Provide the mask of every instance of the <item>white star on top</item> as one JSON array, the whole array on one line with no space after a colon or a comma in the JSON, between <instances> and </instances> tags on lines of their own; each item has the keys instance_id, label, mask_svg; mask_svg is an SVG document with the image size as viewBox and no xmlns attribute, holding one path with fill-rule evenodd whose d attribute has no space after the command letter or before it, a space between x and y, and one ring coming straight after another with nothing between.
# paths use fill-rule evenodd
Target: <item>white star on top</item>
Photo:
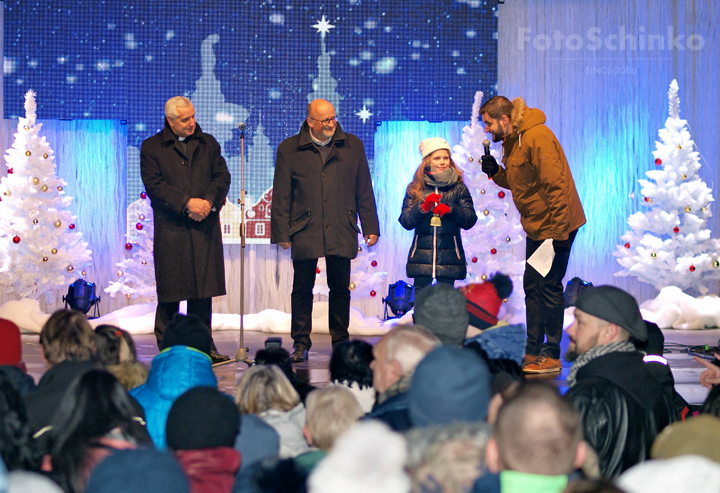
<instances>
[{"instance_id":1,"label":"white star on top","mask_svg":"<svg viewBox=\"0 0 720 493\"><path fill-rule=\"evenodd\" d=\"M319 21L314 25L312 27L317 29L319 34L320 33L324 34L329 32L330 29L335 28L335 26L331 24L326 20L325 15L323 15L320 21Z\"/></svg>"},{"instance_id":2,"label":"white star on top","mask_svg":"<svg viewBox=\"0 0 720 493\"><path fill-rule=\"evenodd\" d=\"M359 117L362 121L364 124L373 114L366 107L366 105L363 105L363 107L361 111L355 113L355 115Z\"/></svg>"}]
</instances>

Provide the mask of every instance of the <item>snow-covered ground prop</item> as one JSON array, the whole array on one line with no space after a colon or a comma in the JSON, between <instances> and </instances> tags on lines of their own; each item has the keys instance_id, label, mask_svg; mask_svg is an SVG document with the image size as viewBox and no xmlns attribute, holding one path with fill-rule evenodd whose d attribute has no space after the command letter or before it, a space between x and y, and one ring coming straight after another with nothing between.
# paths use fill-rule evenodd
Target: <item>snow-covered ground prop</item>
<instances>
[{"instance_id":1,"label":"snow-covered ground prop","mask_svg":"<svg viewBox=\"0 0 720 493\"><path fill-rule=\"evenodd\" d=\"M693 330L720 327L720 297L713 295L700 296L696 298L686 294L679 288L674 286L670 286L662 289L658 296L654 299L646 301L640 305L642 315L645 320L656 323L661 328L666 329L671 328L685 330Z\"/></svg>"}]
</instances>

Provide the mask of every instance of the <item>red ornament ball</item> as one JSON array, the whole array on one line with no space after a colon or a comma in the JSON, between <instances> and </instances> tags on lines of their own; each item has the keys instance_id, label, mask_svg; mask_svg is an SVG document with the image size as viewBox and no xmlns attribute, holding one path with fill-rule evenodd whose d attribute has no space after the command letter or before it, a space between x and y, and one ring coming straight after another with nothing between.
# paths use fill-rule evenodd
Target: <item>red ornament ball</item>
<instances>
[{"instance_id":1,"label":"red ornament ball","mask_svg":"<svg viewBox=\"0 0 720 493\"><path fill-rule=\"evenodd\" d=\"M133 246L132 244L128 242L128 243L125 244L125 249L127 250L131 250Z\"/></svg>"},{"instance_id":2,"label":"red ornament ball","mask_svg":"<svg viewBox=\"0 0 720 493\"><path fill-rule=\"evenodd\" d=\"M140 196L142 200L147 198L147 196L146 192L141 192Z\"/></svg>"},{"instance_id":3,"label":"red ornament ball","mask_svg":"<svg viewBox=\"0 0 720 493\"><path fill-rule=\"evenodd\" d=\"M377 292L373 290L370 292L370 296L373 297L375 297L377 293L375 293Z\"/></svg>"},{"instance_id":4,"label":"red ornament ball","mask_svg":"<svg viewBox=\"0 0 720 493\"><path fill-rule=\"evenodd\" d=\"M138 222L136 225L136 229L138 230L142 230L143 228L143 227L142 223Z\"/></svg>"},{"instance_id":5,"label":"red ornament ball","mask_svg":"<svg viewBox=\"0 0 720 493\"><path fill-rule=\"evenodd\" d=\"M14 173L14 169L13 168L9 168L8 170L8 174L12 174Z\"/></svg>"},{"instance_id":6,"label":"red ornament ball","mask_svg":"<svg viewBox=\"0 0 720 493\"><path fill-rule=\"evenodd\" d=\"M691 265L689 268L690 272L694 272L696 269L694 265Z\"/></svg>"},{"instance_id":7,"label":"red ornament ball","mask_svg":"<svg viewBox=\"0 0 720 493\"><path fill-rule=\"evenodd\" d=\"M19 244L20 242L20 237L18 236L14 236L13 239L13 243L15 244Z\"/></svg>"},{"instance_id":8,"label":"red ornament ball","mask_svg":"<svg viewBox=\"0 0 720 493\"><path fill-rule=\"evenodd\" d=\"M673 232L675 233L679 233L680 230L679 227L678 228L677 226L673 228Z\"/></svg>"},{"instance_id":9,"label":"red ornament ball","mask_svg":"<svg viewBox=\"0 0 720 493\"><path fill-rule=\"evenodd\" d=\"M624 245L624 247L628 249L630 248L630 244L626 242Z\"/></svg>"},{"instance_id":10,"label":"red ornament ball","mask_svg":"<svg viewBox=\"0 0 720 493\"><path fill-rule=\"evenodd\" d=\"M498 193L498 197L501 199L503 199L505 196L505 192L501 191Z\"/></svg>"},{"instance_id":11,"label":"red ornament ball","mask_svg":"<svg viewBox=\"0 0 720 493\"><path fill-rule=\"evenodd\" d=\"M477 263L478 259L477 257L472 257L472 260L471 258L472 263Z\"/></svg>"},{"instance_id":12,"label":"red ornament ball","mask_svg":"<svg viewBox=\"0 0 720 493\"><path fill-rule=\"evenodd\" d=\"M490 251L491 254L495 255L497 252L498 251L494 248L493 247Z\"/></svg>"},{"instance_id":13,"label":"red ornament ball","mask_svg":"<svg viewBox=\"0 0 720 493\"><path fill-rule=\"evenodd\" d=\"M374 259L371 263L372 266L375 267L377 266L377 261L375 260Z\"/></svg>"},{"instance_id":14,"label":"red ornament ball","mask_svg":"<svg viewBox=\"0 0 720 493\"><path fill-rule=\"evenodd\" d=\"M320 272L320 268L316 268L316 274L320 274L321 270Z\"/></svg>"},{"instance_id":15,"label":"red ornament ball","mask_svg":"<svg viewBox=\"0 0 720 493\"><path fill-rule=\"evenodd\" d=\"M648 196L647 198L646 196L644 199L645 202L648 202L649 200Z\"/></svg>"},{"instance_id":16,"label":"red ornament ball","mask_svg":"<svg viewBox=\"0 0 720 493\"><path fill-rule=\"evenodd\" d=\"M658 166L660 166L662 164L662 160L660 158L656 158L655 160L655 164Z\"/></svg>"},{"instance_id":17,"label":"red ornament ball","mask_svg":"<svg viewBox=\"0 0 720 493\"><path fill-rule=\"evenodd\" d=\"M75 225L74 223L70 223L72 224L68 224L70 225L68 226L70 230L74 230L75 229Z\"/></svg>"}]
</instances>

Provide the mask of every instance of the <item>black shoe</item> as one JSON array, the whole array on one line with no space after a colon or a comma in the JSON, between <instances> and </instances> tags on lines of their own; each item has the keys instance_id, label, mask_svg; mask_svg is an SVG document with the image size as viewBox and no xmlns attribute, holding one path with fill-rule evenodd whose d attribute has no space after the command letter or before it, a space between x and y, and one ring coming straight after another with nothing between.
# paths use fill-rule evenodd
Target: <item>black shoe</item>
<instances>
[{"instance_id":1,"label":"black shoe","mask_svg":"<svg viewBox=\"0 0 720 493\"><path fill-rule=\"evenodd\" d=\"M308 360L308 350L296 345L291 356L291 361L297 363L304 362Z\"/></svg>"},{"instance_id":2,"label":"black shoe","mask_svg":"<svg viewBox=\"0 0 720 493\"><path fill-rule=\"evenodd\" d=\"M217 350L214 349L210 351L210 356L213 364L221 363L222 362L229 361L230 357L226 355L220 354Z\"/></svg>"}]
</instances>

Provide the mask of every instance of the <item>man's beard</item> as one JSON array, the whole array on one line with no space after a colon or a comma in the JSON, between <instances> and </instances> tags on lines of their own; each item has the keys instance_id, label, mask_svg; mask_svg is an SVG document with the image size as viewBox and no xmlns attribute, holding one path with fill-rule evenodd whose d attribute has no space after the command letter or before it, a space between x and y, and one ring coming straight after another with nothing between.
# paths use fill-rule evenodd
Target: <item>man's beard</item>
<instances>
[{"instance_id":1,"label":"man's beard","mask_svg":"<svg viewBox=\"0 0 720 493\"><path fill-rule=\"evenodd\" d=\"M503 141L505 137L498 134L493 133L492 136L493 142L495 142L495 143Z\"/></svg>"}]
</instances>

